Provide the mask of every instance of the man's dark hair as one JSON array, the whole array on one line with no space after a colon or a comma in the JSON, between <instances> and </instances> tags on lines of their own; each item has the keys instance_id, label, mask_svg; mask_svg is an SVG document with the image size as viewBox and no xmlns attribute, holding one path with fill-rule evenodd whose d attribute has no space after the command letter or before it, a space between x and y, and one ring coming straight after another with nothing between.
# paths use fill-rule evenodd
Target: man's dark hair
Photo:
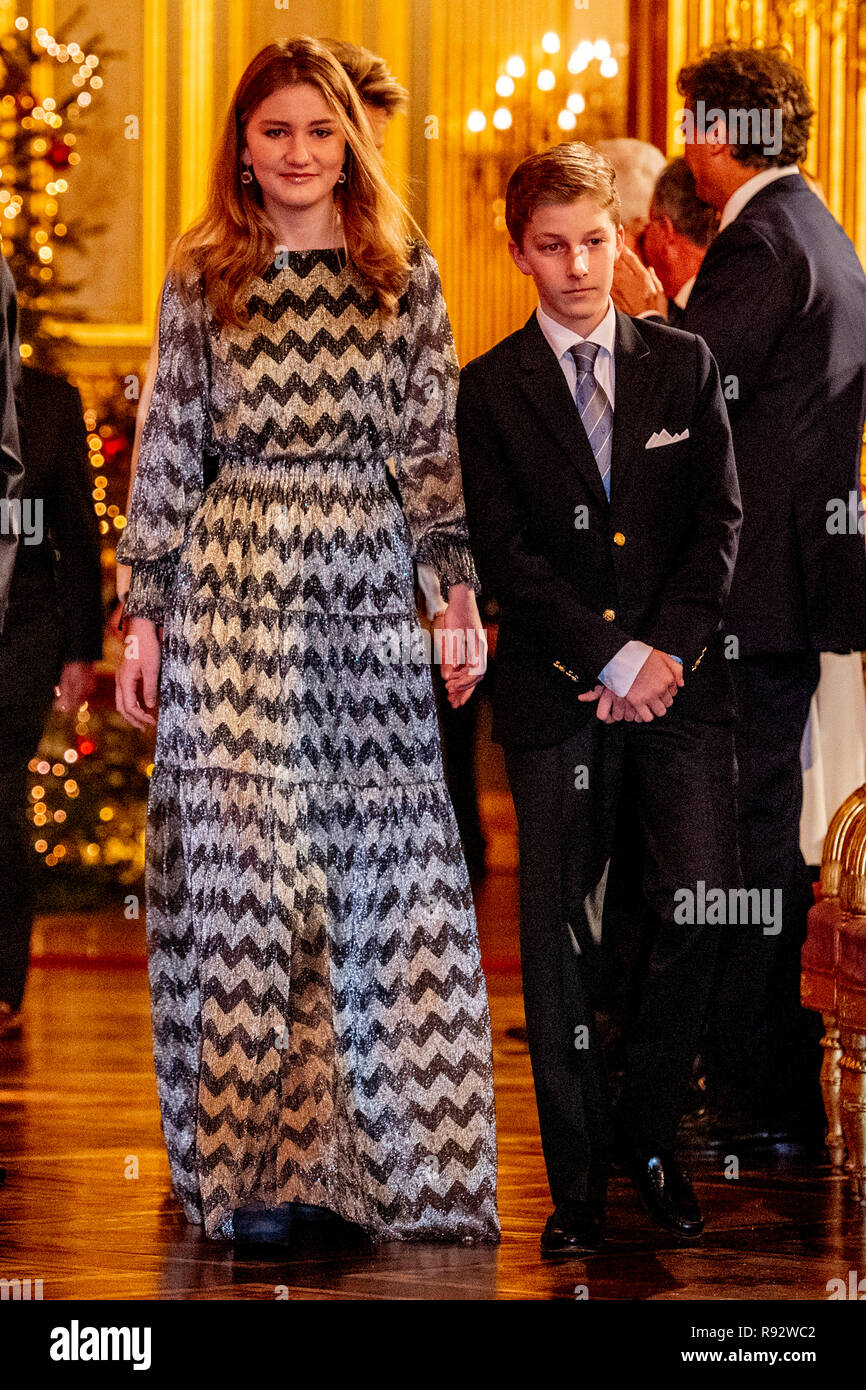
<instances>
[{"instance_id":1,"label":"man's dark hair","mask_svg":"<svg viewBox=\"0 0 866 1390\"><path fill-rule=\"evenodd\" d=\"M746 165L768 167L800 163L805 159L814 109L804 75L790 62L790 56L782 46L750 48L727 44L713 47L693 63L683 67L678 74L677 88L692 108L701 100L706 110L781 111L782 138L779 152L766 154L754 143L730 146L732 157Z\"/></svg>"},{"instance_id":2,"label":"man's dark hair","mask_svg":"<svg viewBox=\"0 0 866 1390\"><path fill-rule=\"evenodd\" d=\"M719 215L716 209L703 201L697 196L694 178L684 158L678 157L671 160L661 172L654 187L650 214L651 218L668 217L676 231L701 248L707 248L717 229Z\"/></svg>"}]
</instances>

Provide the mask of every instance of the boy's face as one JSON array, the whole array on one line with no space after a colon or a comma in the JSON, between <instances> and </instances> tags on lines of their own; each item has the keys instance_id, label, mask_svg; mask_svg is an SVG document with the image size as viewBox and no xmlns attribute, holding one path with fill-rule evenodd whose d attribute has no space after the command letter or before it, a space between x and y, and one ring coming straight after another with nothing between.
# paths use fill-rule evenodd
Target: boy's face
<instances>
[{"instance_id":1,"label":"boy's face","mask_svg":"<svg viewBox=\"0 0 866 1390\"><path fill-rule=\"evenodd\" d=\"M543 204L537 207L525 230L522 248L510 241L509 248L516 265L524 274L533 277L543 310L558 322L584 337L593 331L607 313L614 268L622 253L624 234L593 196L586 194L567 204Z\"/></svg>"}]
</instances>

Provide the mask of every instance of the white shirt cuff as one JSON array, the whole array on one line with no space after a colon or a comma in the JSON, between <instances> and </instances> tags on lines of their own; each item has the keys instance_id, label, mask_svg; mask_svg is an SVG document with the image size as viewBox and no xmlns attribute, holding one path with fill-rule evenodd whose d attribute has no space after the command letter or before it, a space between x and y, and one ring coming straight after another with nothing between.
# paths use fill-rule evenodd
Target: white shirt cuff
<instances>
[{"instance_id":1,"label":"white shirt cuff","mask_svg":"<svg viewBox=\"0 0 866 1390\"><path fill-rule=\"evenodd\" d=\"M442 595L438 578L432 566L418 563L417 568L418 581L426 602L428 619L432 621L437 614L443 612L447 609L447 604Z\"/></svg>"},{"instance_id":2,"label":"white shirt cuff","mask_svg":"<svg viewBox=\"0 0 866 1390\"><path fill-rule=\"evenodd\" d=\"M653 650L651 646L639 640L633 640L626 643L607 664L599 674L598 680L619 697L625 697L638 674Z\"/></svg>"}]
</instances>

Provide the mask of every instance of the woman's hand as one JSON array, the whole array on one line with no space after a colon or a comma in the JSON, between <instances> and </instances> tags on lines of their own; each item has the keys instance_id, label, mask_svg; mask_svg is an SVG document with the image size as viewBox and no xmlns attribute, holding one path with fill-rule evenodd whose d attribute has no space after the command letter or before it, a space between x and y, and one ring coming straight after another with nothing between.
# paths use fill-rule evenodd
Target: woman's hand
<instances>
[{"instance_id":1,"label":"woman's hand","mask_svg":"<svg viewBox=\"0 0 866 1390\"><path fill-rule=\"evenodd\" d=\"M139 687L144 707L156 708L161 655L160 637L157 627L151 620L139 617L129 617L126 622L123 653L116 674L116 708L127 722L140 729L156 723L154 716L147 713L139 702Z\"/></svg>"},{"instance_id":2,"label":"woman's hand","mask_svg":"<svg viewBox=\"0 0 866 1390\"><path fill-rule=\"evenodd\" d=\"M464 583L450 586L446 610L433 619L434 634L442 630L442 673L449 702L455 709L466 703L475 687L485 674L487 663L487 637L481 622L474 590Z\"/></svg>"}]
</instances>

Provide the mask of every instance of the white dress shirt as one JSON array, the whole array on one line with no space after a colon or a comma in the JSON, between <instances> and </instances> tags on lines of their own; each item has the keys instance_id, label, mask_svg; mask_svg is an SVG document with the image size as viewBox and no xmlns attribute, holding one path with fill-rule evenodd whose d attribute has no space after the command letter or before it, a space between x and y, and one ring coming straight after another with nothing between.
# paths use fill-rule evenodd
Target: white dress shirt
<instances>
[{"instance_id":1,"label":"white dress shirt","mask_svg":"<svg viewBox=\"0 0 866 1390\"><path fill-rule=\"evenodd\" d=\"M696 274L685 281L673 298L674 303L681 309L685 309L690 295L695 283L697 277Z\"/></svg>"},{"instance_id":2,"label":"white dress shirt","mask_svg":"<svg viewBox=\"0 0 866 1390\"><path fill-rule=\"evenodd\" d=\"M568 384L571 395L575 396L577 384L577 366L569 350L573 345L584 341L598 343L600 347L594 366L594 377L607 395L613 411L615 387L615 368L614 353L616 320L613 302L609 300L607 313L596 328L584 338L552 318L538 305L536 317L542 332L555 354ZM643 642L634 640L627 643L619 650L598 675L598 680L618 695L625 696L653 648Z\"/></svg>"},{"instance_id":3,"label":"white dress shirt","mask_svg":"<svg viewBox=\"0 0 866 1390\"><path fill-rule=\"evenodd\" d=\"M788 166L766 168L745 182L732 193L723 208L718 229L719 233L728 225L733 222L749 201L764 187L781 178L799 174L799 167L795 164Z\"/></svg>"},{"instance_id":4,"label":"white dress shirt","mask_svg":"<svg viewBox=\"0 0 866 1390\"><path fill-rule=\"evenodd\" d=\"M565 327L546 313L539 304L536 311L537 320L542 332L555 354L568 383L570 394L574 397L577 385L577 365L569 350L575 344L585 341L599 344L600 350L595 360L594 375L596 380L606 393L613 411L614 407L615 379L614 350L616 327L616 320L613 302L609 300L607 312L595 329L584 338L572 329Z\"/></svg>"}]
</instances>

